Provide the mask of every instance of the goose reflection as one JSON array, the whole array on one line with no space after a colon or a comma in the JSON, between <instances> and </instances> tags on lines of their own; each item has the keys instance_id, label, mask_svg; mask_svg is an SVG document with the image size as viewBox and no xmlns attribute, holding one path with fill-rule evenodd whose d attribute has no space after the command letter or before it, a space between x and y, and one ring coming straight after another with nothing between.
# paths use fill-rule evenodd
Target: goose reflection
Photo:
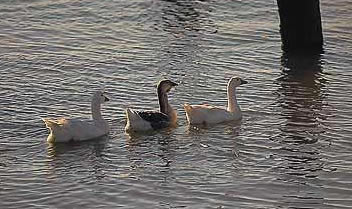
<instances>
[{"instance_id":1,"label":"goose reflection","mask_svg":"<svg viewBox=\"0 0 352 209\"><path fill-rule=\"evenodd\" d=\"M173 159L175 155L176 144L177 140L172 137L172 129L165 129L157 135L153 134L147 135L140 135L137 133L130 135L127 141L127 148L129 156L130 163L130 167L134 169L139 168L146 167L146 165L153 166L159 169L164 170L168 170ZM154 161L154 163L150 164L151 161Z\"/></svg>"},{"instance_id":2,"label":"goose reflection","mask_svg":"<svg viewBox=\"0 0 352 209\"><path fill-rule=\"evenodd\" d=\"M96 180L104 178L104 169L101 162L107 141L107 137L101 137L101 138L84 143L78 142L63 143L53 144L49 143L47 150L47 162L50 168L50 172L54 175L61 176L61 174L56 173L73 174L78 173L78 171L87 171L82 173L88 173ZM80 176L82 179L86 177L84 176ZM89 179L90 182L93 179Z\"/></svg>"}]
</instances>

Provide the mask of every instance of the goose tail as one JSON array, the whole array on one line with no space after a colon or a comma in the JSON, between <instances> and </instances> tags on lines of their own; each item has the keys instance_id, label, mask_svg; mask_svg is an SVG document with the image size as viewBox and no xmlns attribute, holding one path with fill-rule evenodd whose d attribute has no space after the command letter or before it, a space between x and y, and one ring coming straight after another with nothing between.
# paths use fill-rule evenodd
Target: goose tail
<instances>
[{"instance_id":1,"label":"goose tail","mask_svg":"<svg viewBox=\"0 0 352 209\"><path fill-rule=\"evenodd\" d=\"M138 114L136 112L129 108L127 108L125 112L126 112L127 123L126 124L125 131L127 131L127 132L132 130L133 128L133 124L137 123L137 122L140 118Z\"/></svg>"},{"instance_id":2,"label":"goose tail","mask_svg":"<svg viewBox=\"0 0 352 209\"><path fill-rule=\"evenodd\" d=\"M186 115L186 116L188 123L192 123L192 112L193 108L190 104L186 103L184 104L184 108Z\"/></svg>"},{"instance_id":3,"label":"goose tail","mask_svg":"<svg viewBox=\"0 0 352 209\"><path fill-rule=\"evenodd\" d=\"M66 120L64 119L55 120L51 119L43 118L42 119L44 122L47 128L52 130L53 129L58 128L62 126L66 123Z\"/></svg>"},{"instance_id":4,"label":"goose tail","mask_svg":"<svg viewBox=\"0 0 352 209\"><path fill-rule=\"evenodd\" d=\"M47 141L50 142L55 142L54 132L55 134L60 126L58 123L58 121L52 119L42 118L42 119L46 126L49 130L50 133L49 134L47 138Z\"/></svg>"},{"instance_id":5,"label":"goose tail","mask_svg":"<svg viewBox=\"0 0 352 209\"><path fill-rule=\"evenodd\" d=\"M43 118L42 119L45 124L47 128L52 129L57 126L58 126L57 122L51 119Z\"/></svg>"},{"instance_id":6,"label":"goose tail","mask_svg":"<svg viewBox=\"0 0 352 209\"><path fill-rule=\"evenodd\" d=\"M129 108L126 109L126 115L128 123L130 121L132 121L137 120L139 117L137 113L131 109Z\"/></svg>"},{"instance_id":7,"label":"goose tail","mask_svg":"<svg viewBox=\"0 0 352 209\"><path fill-rule=\"evenodd\" d=\"M192 110L192 106L190 104L186 103L184 104L184 108L187 114L189 112Z\"/></svg>"}]
</instances>

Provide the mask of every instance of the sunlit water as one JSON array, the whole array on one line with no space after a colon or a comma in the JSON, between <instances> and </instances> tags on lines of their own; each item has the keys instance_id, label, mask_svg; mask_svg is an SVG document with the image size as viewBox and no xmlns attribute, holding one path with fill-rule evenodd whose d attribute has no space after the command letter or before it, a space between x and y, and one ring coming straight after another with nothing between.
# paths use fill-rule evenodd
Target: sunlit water
<instances>
[{"instance_id":1,"label":"sunlit water","mask_svg":"<svg viewBox=\"0 0 352 209\"><path fill-rule=\"evenodd\" d=\"M0 122L0 208L271 208L352 208L352 113L351 108L352 82L352 25L351 4L348 0L322 1L321 7L326 51L320 56L290 56L282 54L276 1L249 0L245 1L165 1L157 0L141 1L45 0L16 1L2 0L0 4ZM105 87L111 100L103 106L103 114L113 129L108 137L87 142L52 145L45 142L48 132L41 120L42 117L90 117L90 101L92 92ZM130 137L124 133L125 118L124 108L158 109L155 85L161 78L170 78L180 84L170 95L172 105L178 110L179 118L178 128ZM184 102L226 105L226 81L233 75L240 76L250 83L238 89L238 99L244 113L242 122L206 127L188 127L182 106Z\"/></svg>"}]
</instances>

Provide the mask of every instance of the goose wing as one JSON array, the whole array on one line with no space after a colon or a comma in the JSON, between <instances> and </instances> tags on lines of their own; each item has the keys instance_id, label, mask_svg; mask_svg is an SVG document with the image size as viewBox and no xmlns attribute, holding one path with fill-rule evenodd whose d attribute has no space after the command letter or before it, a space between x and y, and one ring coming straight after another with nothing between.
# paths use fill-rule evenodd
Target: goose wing
<instances>
[{"instance_id":1,"label":"goose wing","mask_svg":"<svg viewBox=\"0 0 352 209\"><path fill-rule=\"evenodd\" d=\"M170 122L170 118L165 114L161 112L155 111L135 111L142 119L150 123L153 129L157 129L164 128L168 126Z\"/></svg>"},{"instance_id":2,"label":"goose wing","mask_svg":"<svg viewBox=\"0 0 352 209\"><path fill-rule=\"evenodd\" d=\"M218 111L222 112L227 110L226 109L222 107L215 106L207 104L195 105L191 105L185 104L185 108L191 110L195 110L212 111Z\"/></svg>"},{"instance_id":3,"label":"goose wing","mask_svg":"<svg viewBox=\"0 0 352 209\"><path fill-rule=\"evenodd\" d=\"M64 118L56 119L52 119L44 118L41 120L43 120L47 127L47 128L60 127L64 126L68 124L68 120Z\"/></svg>"},{"instance_id":4,"label":"goose wing","mask_svg":"<svg viewBox=\"0 0 352 209\"><path fill-rule=\"evenodd\" d=\"M190 124L204 124L211 123L209 124L217 123L229 120L232 116L231 112L230 114L225 108L208 105L191 105L185 104L184 108L185 108L187 119Z\"/></svg>"}]
</instances>

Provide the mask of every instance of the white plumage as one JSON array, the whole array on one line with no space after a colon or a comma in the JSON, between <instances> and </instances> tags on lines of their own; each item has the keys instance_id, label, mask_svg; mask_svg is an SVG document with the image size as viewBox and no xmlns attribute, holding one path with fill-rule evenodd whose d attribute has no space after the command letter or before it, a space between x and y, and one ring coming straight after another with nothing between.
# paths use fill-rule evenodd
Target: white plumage
<instances>
[{"instance_id":1,"label":"white plumage","mask_svg":"<svg viewBox=\"0 0 352 209\"><path fill-rule=\"evenodd\" d=\"M107 122L102 118L101 111L101 104L109 100L102 91L98 91L94 93L91 104L92 118L91 120L65 119L66 118L56 119L43 119L46 125L50 132L47 141L50 142L57 142L80 141L87 140L100 137L108 134L109 130L109 126Z\"/></svg>"},{"instance_id":2,"label":"white plumage","mask_svg":"<svg viewBox=\"0 0 352 209\"><path fill-rule=\"evenodd\" d=\"M213 124L230 121L236 120L240 120L242 117L242 113L240 108L237 103L236 94L236 87L247 83L247 82L237 77L232 77L229 81L227 87L228 104L227 108L225 107L218 107L205 104L201 105L196 105L184 104L184 108L186 112L186 116L189 124Z\"/></svg>"}]
</instances>

